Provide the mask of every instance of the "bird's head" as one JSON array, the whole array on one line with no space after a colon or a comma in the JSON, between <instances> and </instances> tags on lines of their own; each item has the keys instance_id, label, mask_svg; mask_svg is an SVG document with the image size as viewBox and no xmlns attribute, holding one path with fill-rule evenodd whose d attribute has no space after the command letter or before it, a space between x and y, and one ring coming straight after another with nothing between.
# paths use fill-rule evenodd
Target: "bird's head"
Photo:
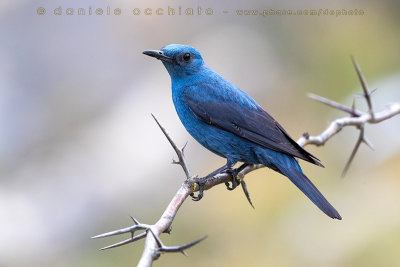
<instances>
[{"instance_id":1,"label":"bird's head","mask_svg":"<svg viewBox=\"0 0 400 267\"><path fill-rule=\"evenodd\" d=\"M196 74L203 68L204 62L199 52L194 48L190 46L177 44L171 44L164 47L160 50L149 50L143 51L143 54L156 58L162 61L164 65L169 73L172 79L177 78L184 78L189 77Z\"/></svg>"}]
</instances>

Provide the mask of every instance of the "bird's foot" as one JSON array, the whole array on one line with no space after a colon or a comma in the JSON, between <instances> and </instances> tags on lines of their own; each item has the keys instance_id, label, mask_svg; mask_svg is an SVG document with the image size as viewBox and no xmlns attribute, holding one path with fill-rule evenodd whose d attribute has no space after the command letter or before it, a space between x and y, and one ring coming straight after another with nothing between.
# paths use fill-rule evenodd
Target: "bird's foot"
<instances>
[{"instance_id":1,"label":"bird's foot","mask_svg":"<svg viewBox=\"0 0 400 267\"><path fill-rule=\"evenodd\" d=\"M228 173L232 178L232 186L230 186L229 182L224 183L226 184L228 190L232 190L242 183L244 177L245 176L239 173L250 164L246 163L245 163L240 166L241 167L236 168L232 168L230 167L231 165L224 166L220 168L206 176L202 178L193 178L194 182L193 183L193 191L190 195L194 201L198 201L203 198L205 185L208 180L213 178L216 175L223 173ZM197 189L197 185L199 193L196 197L193 192L197 190Z\"/></svg>"},{"instance_id":2,"label":"bird's foot","mask_svg":"<svg viewBox=\"0 0 400 267\"><path fill-rule=\"evenodd\" d=\"M229 182L225 182L225 184L227 188L229 191L233 190L239 185L240 185L243 178L241 175L238 175L241 170L238 169L240 168L234 168L236 169L231 168L224 171L229 174L232 178L232 186L230 186Z\"/></svg>"},{"instance_id":3,"label":"bird's foot","mask_svg":"<svg viewBox=\"0 0 400 267\"><path fill-rule=\"evenodd\" d=\"M194 192L190 194L190 197L191 195L193 201L197 201L201 200L204 194L204 187L207 180L208 179L211 177L207 176L206 177L200 178L195 178L194 180L193 187L193 191L195 191L197 188L198 185L198 190L199 192L197 196L195 196Z\"/></svg>"}]
</instances>

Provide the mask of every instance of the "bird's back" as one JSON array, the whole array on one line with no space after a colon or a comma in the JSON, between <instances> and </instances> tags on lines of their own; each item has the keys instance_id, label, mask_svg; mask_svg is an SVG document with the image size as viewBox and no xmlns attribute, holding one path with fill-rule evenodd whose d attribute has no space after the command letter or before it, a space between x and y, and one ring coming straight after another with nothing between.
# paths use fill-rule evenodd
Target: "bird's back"
<instances>
[{"instance_id":1,"label":"bird's back","mask_svg":"<svg viewBox=\"0 0 400 267\"><path fill-rule=\"evenodd\" d=\"M226 140L226 145L230 147L236 142L238 138L255 145L300 158L315 164L322 166L313 156L297 144L289 135L278 122L257 104L255 100L237 87L209 68L205 66L203 70L193 77L186 79L173 81L173 96L174 102L178 115L188 131L195 139L204 145L205 142L198 139L215 139L215 132L222 132L226 139L226 131L235 135ZM206 145L206 147L215 152L215 148L211 149ZM219 143L217 149L222 146ZM199 128L200 130L192 128Z\"/></svg>"}]
</instances>

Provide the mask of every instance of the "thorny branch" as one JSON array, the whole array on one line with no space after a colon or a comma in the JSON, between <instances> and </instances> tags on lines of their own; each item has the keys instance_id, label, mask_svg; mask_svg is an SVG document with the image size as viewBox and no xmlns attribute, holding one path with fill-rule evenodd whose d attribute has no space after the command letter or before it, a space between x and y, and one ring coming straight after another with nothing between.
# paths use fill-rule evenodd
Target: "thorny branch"
<instances>
[{"instance_id":1,"label":"thorny branch","mask_svg":"<svg viewBox=\"0 0 400 267\"><path fill-rule=\"evenodd\" d=\"M373 148L372 144L364 135L364 125L368 123L371 124L376 124L388 119L400 113L400 103L395 103L389 104L385 110L374 113L372 104L371 95L374 91L369 91L364 77L355 59L352 56L352 60L363 89L363 96L366 100L368 107L368 112L366 113L356 109L354 103L352 107L348 107L344 105L328 99L312 94L307 95L311 98L334 108L345 112L351 115L350 117L345 117L337 119L330 124L319 136L311 136L307 133L304 133L297 142L299 145L304 146L310 144L316 145L318 146L323 145L334 135L341 131L346 126L356 126L360 131L359 138L341 175L344 176L349 168L352 161L360 145L363 143L367 144L371 148Z\"/></svg>"},{"instance_id":2,"label":"thorny branch","mask_svg":"<svg viewBox=\"0 0 400 267\"><path fill-rule=\"evenodd\" d=\"M173 161L174 164L179 164L183 169L187 178L183 183L176 193L160 218L156 223L152 225L142 224L133 217L134 225L130 227L125 228L92 237L99 238L127 233L131 233L131 237L123 241L103 248L101 250L112 248L124 245L141 239L146 238L145 246L140 260L137 266L144 267L152 266L153 261L159 258L162 253L180 252L186 255L184 251L204 240L206 236L192 242L179 246L165 246L161 241L159 237L162 233L169 233L171 230L171 226L176 214L183 203L189 195L198 190L194 187L196 177L190 174L189 168L184 156L184 150L186 145L179 149L175 143L153 114L151 114L175 151L178 157L178 161ZM355 126L360 132L357 142L343 171L343 176L349 168L360 146L363 142L372 148L372 145L365 136L365 132L364 128L365 124L376 124L388 119L400 113L400 103L394 103L387 106L387 108L379 112L374 113L371 97L372 92L369 91L364 77L355 59L352 56L352 60L363 90L363 94L368 106L368 111L364 112L355 108L354 102L352 108L325 98L312 94L307 95L311 98L327 105L331 107L348 113L350 116L337 119L331 123L320 135L314 136L305 133L298 139L297 143L303 147L310 144L319 146L323 145L332 137L342 130L345 126ZM227 173L220 173L207 180L204 186L205 191L219 184L231 181L232 177ZM248 165L242 169L238 174L242 181L242 187L247 198L252 206L246 185L243 179L245 175L257 169L264 167L263 165ZM135 231L145 231L135 236Z\"/></svg>"},{"instance_id":3,"label":"thorny branch","mask_svg":"<svg viewBox=\"0 0 400 267\"><path fill-rule=\"evenodd\" d=\"M183 169L187 178L191 178L190 170L189 169L184 156L184 149L186 148L187 142L180 150L168 134L163 126L161 125L153 114L151 114L153 118L156 122L164 134L171 145L175 151L178 157L178 161L172 160L172 163L175 164L179 164Z\"/></svg>"}]
</instances>

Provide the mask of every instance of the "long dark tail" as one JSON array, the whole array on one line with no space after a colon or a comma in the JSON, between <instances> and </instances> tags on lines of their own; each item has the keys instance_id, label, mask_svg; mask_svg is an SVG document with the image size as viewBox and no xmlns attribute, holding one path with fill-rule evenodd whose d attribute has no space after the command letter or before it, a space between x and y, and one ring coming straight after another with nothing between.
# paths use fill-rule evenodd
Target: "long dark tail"
<instances>
[{"instance_id":1,"label":"long dark tail","mask_svg":"<svg viewBox=\"0 0 400 267\"><path fill-rule=\"evenodd\" d=\"M325 198L320 192L313 184L303 173L299 165L295 159L291 157L284 155L285 159L281 158L281 164L276 164L276 161L272 169L273 169L281 173L289 178L309 199L327 215L332 218L341 220L342 218L336 210ZM276 166L282 164L284 166Z\"/></svg>"},{"instance_id":2,"label":"long dark tail","mask_svg":"<svg viewBox=\"0 0 400 267\"><path fill-rule=\"evenodd\" d=\"M302 172L295 169L283 170L282 173L290 179L307 197L327 215L332 218L341 220L342 218L335 208L331 205L321 193L313 184Z\"/></svg>"}]
</instances>

